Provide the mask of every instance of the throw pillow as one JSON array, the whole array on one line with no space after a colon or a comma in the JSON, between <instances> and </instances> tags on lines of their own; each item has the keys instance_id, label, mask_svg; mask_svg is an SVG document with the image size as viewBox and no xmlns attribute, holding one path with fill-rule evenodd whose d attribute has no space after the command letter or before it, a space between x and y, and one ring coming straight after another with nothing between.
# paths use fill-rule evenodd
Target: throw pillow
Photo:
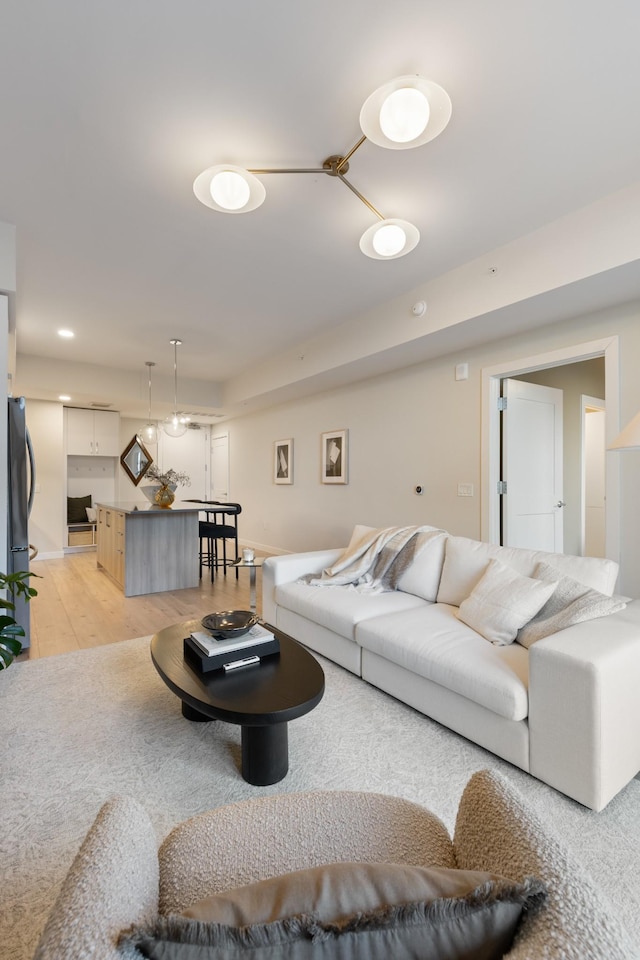
<instances>
[{"instance_id":1,"label":"throw pillow","mask_svg":"<svg viewBox=\"0 0 640 960\"><path fill-rule=\"evenodd\" d=\"M344 553L349 552L364 538L375 532L379 532L376 528L360 524L356 524L352 533L349 543L344 552Z\"/></svg>"},{"instance_id":2,"label":"throw pillow","mask_svg":"<svg viewBox=\"0 0 640 960\"><path fill-rule=\"evenodd\" d=\"M437 595L444 558L447 534L443 531L435 531L417 534L415 540L414 555L407 568L399 577L396 584L396 589L419 597L429 602L435 602Z\"/></svg>"},{"instance_id":3,"label":"throw pillow","mask_svg":"<svg viewBox=\"0 0 640 960\"><path fill-rule=\"evenodd\" d=\"M499 645L509 644L515 639L518 632L545 604L557 586L557 580L548 582L526 577L496 560L491 560L486 571L469 596L459 607L458 617L488 640Z\"/></svg>"},{"instance_id":4,"label":"throw pillow","mask_svg":"<svg viewBox=\"0 0 640 960\"><path fill-rule=\"evenodd\" d=\"M89 522L97 522L97 513L96 509L87 506L86 511L86 517Z\"/></svg>"},{"instance_id":5,"label":"throw pillow","mask_svg":"<svg viewBox=\"0 0 640 960\"><path fill-rule=\"evenodd\" d=\"M549 599L536 615L517 633L517 642L527 648L536 642L571 625L611 614L626 608L626 600L620 597L611 597L592 589L561 573L548 563L539 563L535 571L535 577L546 582L557 582L557 587Z\"/></svg>"},{"instance_id":6,"label":"throw pillow","mask_svg":"<svg viewBox=\"0 0 640 960\"><path fill-rule=\"evenodd\" d=\"M486 873L392 864L342 863L299 871L207 898L181 915L162 918L148 928L140 928L123 935L121 946L135 947L142 956L161 960L241 960L282 960L354 960L365 955L369 960L387 960L391 957L418 958L435 955L441 960L459 960L475 955L486 960L503 956L510 946L524 910L536 908L545 898L545 888L538 880L528 879L522 884Z\"/></svg>"},{"instance_id":7,"label":"throw pillow","mask_svg":"<svg viewBox=\"0 0 640 960\"><path fill-rule=\"evenodd\" d=\"M67 523L83 523L87 521L86 507L92 507L92 500L91 495L81 497L67 497Z\"/></svg>"}]
</instances>

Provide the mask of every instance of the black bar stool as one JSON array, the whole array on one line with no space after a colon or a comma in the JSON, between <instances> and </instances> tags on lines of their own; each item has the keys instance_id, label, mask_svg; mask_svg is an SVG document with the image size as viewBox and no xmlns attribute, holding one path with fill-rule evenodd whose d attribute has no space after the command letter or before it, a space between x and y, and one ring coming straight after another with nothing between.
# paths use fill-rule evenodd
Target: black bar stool
<instances>
[{"instance_id":1,"label":"black bar stool","mask_svg":"<svg viewBox=\"0 0 640 960\"><path fill-rule=\"evenodd\" d=\"M204 509L207 515L207 520L199 521L200 550L199 554L200 568L200 578L202 578L202 569L204 565L210 568L212 583L214 579L214 572L221 567L225 576L227 567L239 559L238 538L238 523L237 518L243 509L239 503L218 503L210 502ZM233 541L234 549L233 557L227 557L227 544L229 540ZM236 566L236 580L240 574Z\"/></svg>"}]
</instances>

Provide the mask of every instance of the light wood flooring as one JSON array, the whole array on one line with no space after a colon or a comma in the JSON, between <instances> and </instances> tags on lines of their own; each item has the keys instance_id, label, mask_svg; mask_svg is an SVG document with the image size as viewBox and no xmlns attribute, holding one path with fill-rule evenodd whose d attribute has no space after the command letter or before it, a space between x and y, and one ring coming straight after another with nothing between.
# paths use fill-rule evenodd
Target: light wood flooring
<instances>
[{"instance_id":1,"label":"light wood flooring","mask_svg":"<svg viewBox=\"0 0 640 960\"><path fill-rule=\"evenodd\" d=\"M182 620L199 618L211 612L233 609L249 609L249 572L240 568L238 580L234 569L227 570L226 578L219 570L212 585L209 571L203 568L203 578L198 588L126 598L105 572L97 567L95 551L68 553L63 559L35 561L31 569L42 578L30 580L39 593L31 602L31 646L18 660L31 659L86 648L151 634L164 627ZM261 571L257 568L257 612L261 612Z\"/></svg>"}]
</instances>

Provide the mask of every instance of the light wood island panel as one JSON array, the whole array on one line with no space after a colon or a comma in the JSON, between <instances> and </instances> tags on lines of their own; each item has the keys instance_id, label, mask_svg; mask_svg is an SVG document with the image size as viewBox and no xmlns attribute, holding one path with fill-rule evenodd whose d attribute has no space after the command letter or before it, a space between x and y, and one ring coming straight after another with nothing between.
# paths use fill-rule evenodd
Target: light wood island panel
<instances>
[{"instance_id":1,"label":"light wood island panel","mask_svg":"<svg viewBox=\"0 0 640 960\"><path fill-rule=\"evenodd\" d=\"M169 509L162 509L152 506L118 503L97 503L97 563L129 597L195 587L199 584L198 537L198 508L180 506Z\"/></svg>"}]
</instances>

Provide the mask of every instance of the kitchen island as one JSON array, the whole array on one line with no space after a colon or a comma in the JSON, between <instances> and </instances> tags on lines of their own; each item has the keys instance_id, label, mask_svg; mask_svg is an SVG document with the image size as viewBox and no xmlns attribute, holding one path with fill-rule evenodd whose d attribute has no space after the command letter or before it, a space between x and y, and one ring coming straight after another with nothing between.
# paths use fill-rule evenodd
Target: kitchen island
<instances>
[{"instance_id":1,"label":"kitchen island","mask_svg":"<svg viewBox=\"0 0 640 960\"><path fill-rule=\"evenodd\" d=\"M97 563L122 589L126 597L194 587L199 585L198 542L198 507L175 505L169 509L162 509L154 505L119 502L97 504Z\"/></svg>"}]
</instances>

